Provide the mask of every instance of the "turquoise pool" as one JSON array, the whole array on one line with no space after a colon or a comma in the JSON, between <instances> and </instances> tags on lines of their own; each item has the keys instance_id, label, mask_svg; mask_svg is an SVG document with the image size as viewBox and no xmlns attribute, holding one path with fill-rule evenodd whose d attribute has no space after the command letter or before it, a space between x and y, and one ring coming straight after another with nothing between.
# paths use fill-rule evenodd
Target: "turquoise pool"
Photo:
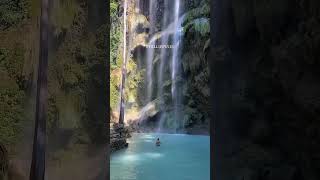
<instances>
[{"instance_id":1,"label":"turquoise pool","mask_svg":"<svg viewBox=\"0 0 320 180\"><path fill-rule=\"evenodd\" d=\"M121 150L111 155L110 168L110 176L111 180L210 180L210 137L208 136L187 135L167 134L144 134L133 134L129 141L129 148ZM161 144L160 148L154 145L157 138L160 138Z\"/></svg>"}]
</instances>

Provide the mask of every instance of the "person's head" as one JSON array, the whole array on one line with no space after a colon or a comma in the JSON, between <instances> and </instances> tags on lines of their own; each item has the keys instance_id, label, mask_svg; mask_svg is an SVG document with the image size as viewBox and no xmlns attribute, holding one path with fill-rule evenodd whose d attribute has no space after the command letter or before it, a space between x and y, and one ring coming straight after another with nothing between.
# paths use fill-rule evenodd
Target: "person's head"
<instances>
[{"instance_id":1,"label":"person's head","mask_svg":"<svg viewBox=\"0 0 320 180\"><path fill-rule=\"evenodd\" d=\"M159 141L159 138L156 139Z\"/></svg>"}]
</instances>

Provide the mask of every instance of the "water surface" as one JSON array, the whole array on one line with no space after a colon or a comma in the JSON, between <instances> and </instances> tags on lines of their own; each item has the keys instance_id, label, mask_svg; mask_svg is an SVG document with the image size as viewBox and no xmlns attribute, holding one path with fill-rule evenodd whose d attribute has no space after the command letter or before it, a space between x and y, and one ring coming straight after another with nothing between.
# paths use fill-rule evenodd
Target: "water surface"
<instances>
[{"instance_id":1,"label":"water surface","mask_svg":"<svg viewBox=\"0 0 320 180\"><path fill-rule=\"evenodd\" d=\"M129 147L114 153L111 155L110 168L110 176L111 180L210 180L210 140L209 136L184 135L170 134L144 134L133 134L129 141ZM160 138L161 144L160 148L154 145L157 138Z\"/></svg>"}]
</instances>

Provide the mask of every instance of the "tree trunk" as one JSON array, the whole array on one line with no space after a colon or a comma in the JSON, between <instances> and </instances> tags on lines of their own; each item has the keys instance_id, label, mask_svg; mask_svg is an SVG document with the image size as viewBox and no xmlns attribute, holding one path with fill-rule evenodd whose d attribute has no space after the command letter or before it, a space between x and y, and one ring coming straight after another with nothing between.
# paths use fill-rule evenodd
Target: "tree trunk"
<instances>
[{"instance_id":1,"label":"tree trunk","mask_svg":"<svg viewBox=\"0 0 320 180\"><path fill-rule=\"evenodd\" d=\"M122 79L120 92L121 94L120 93L121 98L120 103L120 111L119 120L119 124L123 124L124 122L124 94L125 82L126 68L124 67L122 69ZM126 65L122 65L124 66Z\"/></svg>"},{"instance_id":2,"label":"tree trunk","mask_svg":"<svg viewBox=\"0 0 320 180\"><path fill-rule=\"evenodd\" d=\"M33 147L32 162L30 172L30 180L44 180L45 174L45 166L46 128L47 106L48 106L47 95L48 94L47 89L47 80L48 58L48 8L49 4L48 3L49 0L41 0L41 6L40 37L39 56L38 73L37 86L36 107L35 126Z\"/></svg>"},{"instance_id":3,"label":"tree trunk","mask_svg":"<svg viewBox=\"0 0 320 180\"><path fill-rule=\"evenodd\" d=\"M124 25L123 42L123 61L122 74L122 78L120 92L120 111L119 120L119 124L123 124L124 122L124 92L125 86L126 68L127 60L126 56L127 52L127 45L126 43L127 35L126 31L127 33L127 4L126 0L124 0L124 12L123 17L124 15Z\"/></svg>"}]
</instances>

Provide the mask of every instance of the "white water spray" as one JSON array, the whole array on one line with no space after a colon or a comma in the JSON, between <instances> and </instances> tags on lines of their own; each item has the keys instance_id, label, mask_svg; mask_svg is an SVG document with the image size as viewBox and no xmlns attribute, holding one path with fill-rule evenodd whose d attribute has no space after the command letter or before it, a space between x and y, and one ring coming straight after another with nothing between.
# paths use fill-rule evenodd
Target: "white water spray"
<instances>
[{"instance_id":1,"label":"white water spray","mask_svg":"<svg viewBox=\"0 0 320 180\"><path fill-rule=\"evenodd\" d=\"M180 96L182 92L178 92L177 87L178 76L180 72L179 65L180 61L179 46L181 41L180 36L181 38L180 30L181 32L181 20L179 23L180 5L180 0L176 0L175 3L174 21L175 27L175 33L173 39L173 43L176 47L172 49L172 62L171 69L172 67L171 74L171 78L172 82L171 89L172 98L173 102L174 114L175 130L177 130L178 126L178 121L182 120L181 119L180 115L181 111L180 106Z\"/></svg>"},{"instance_id":2,"label":"white water spray","mask_svg":"<svg viewBox=\"0 0 320 180\"><path fill-rule=\"evenodd\" d=\"M150 29L149 33L151 37L148 42L148 46L158 45L160 39L161 45L169 45L175 48L160 48L159 64L157 66L157 81L155 81L153 75L153 64L154 56L157 51L153 48L147 48L146 57L146 99L147 103L152 101L152 95L154 92L153 83L157 82L157 96L159 99L161 104L164 104L164 82L167 80L171 80L171 95L173 110L174 128L176 130L179 128L181 119L181 100L182 95L181 88L178 84L178 78L181 78L181 69L180 71L181 63L180 50L182 42L181 36L182 30L182 25L185 15L180 15L182 10L181 5L181 0L164 0L163 9L161 16L162 19L160 32L156 32L156 19L157 13L156 6L161 4L155 0L150 0L149 9L149 15ZM164 124L167 120L166 114L161 114L160 117L157 132L163 132ZM160 109L163 112L170 111L165 105L161 105Z\"/></svg>"},{"instance_id":3,"label":"white water spray","mask_svg":"<svg viewBox=\"0 0 320 180\"><path fill-rule=\"evenodd\" d=\"M153 88L152 89L153 83L153 62L155 50L152 48L148 48L147 51L147 75L146 73L147 79L146 77L147 83L146 81L147 87L147 102L149 102L152 100ZM155 32L155 23L156 23L155 19L156 17L154 11L155 13L156 5L157 5L156 1L152 0L150 0L149 9L149 14L150 30L150 34L154 34ZM149 45L156 45L153 43Z\"/></svg>"},{"instance_id":4,"label":"white water spray","mask_svg":"<svg viewBox=\"0 0 320 180\"><path fill-rule=\"evenodd\" d=\"M166 59L167 49L162 48L160 51L160 66L158 72L158 96L160 99L161 105L163 102L163 84L164 64L166 63L165 61ZM164 116L163 113L160 117L157 131L160 132L162 131L164 122ZM162 27L166 27L168 23L168 13L164 13L164 16L162 22ZM168 43L168 36L161 36L161 44L163 45L167 43ZM164 12L168 12L168 0L165 0L164 5L165 9ZM161 109L163 110L164 108L162 105ZM151 38L151 42L153 41Z\"/></svg>"}]
</instances>

